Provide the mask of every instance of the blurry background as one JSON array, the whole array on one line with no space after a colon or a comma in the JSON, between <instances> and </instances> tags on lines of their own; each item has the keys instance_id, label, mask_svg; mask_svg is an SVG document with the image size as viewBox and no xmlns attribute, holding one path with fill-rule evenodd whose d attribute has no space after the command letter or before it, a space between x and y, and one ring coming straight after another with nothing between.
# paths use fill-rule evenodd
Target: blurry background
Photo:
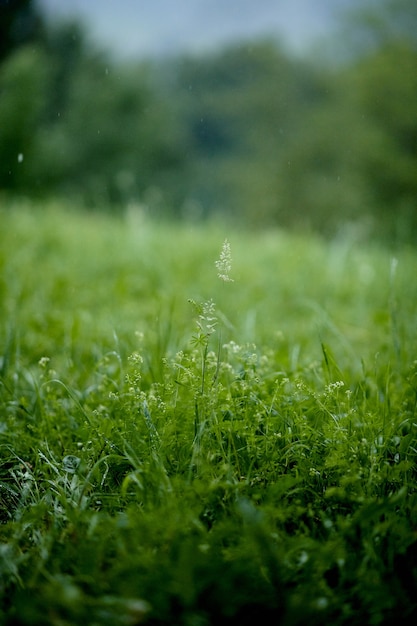
<instances>
[{"instance_id":1,"label":"blurry background","mask_svg":"<svg viewBox=\"0 0 417 626\"><path fill-rule=\"evenodd\" d=\"M417 230L417 3L413 0L183 0L89 0L0 0L0 202L5 205L10 197L46 198L52 196L94 210L122 213L136 206L156 217L202 220L219 215L250 228L278 227L313 230L331 236L348 227L359 235L398 242L415 241Z\"/></svg>"}]
</instances>

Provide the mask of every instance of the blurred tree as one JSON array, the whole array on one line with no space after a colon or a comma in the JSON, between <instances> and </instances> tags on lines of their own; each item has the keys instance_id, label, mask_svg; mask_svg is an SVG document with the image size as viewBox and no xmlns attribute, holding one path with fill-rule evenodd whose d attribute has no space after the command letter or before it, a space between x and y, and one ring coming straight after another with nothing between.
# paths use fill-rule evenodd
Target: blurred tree
<instances>
[{"instance_id":1,"label":"blurred tree","mask_svg":"<svg viewBox=\"0 0 417 626\"><path fill-rule=\"evenodd\" d=\"M347 55L351 62L342 73L344 96L350 110L356 113L356 121L352 119L349 151L353 156L349 170L358 182L366 200L362 205L363 209L373 216L376 227L390 238L397 236L400 240L414 238L417 233L417 119L415 113L417 106L417 4L414 0L360 0L349 12L345 23L342 44L353 52Z\"/></svg>"},{"instance_id":2,"label":"blurred tree","mask_svg":"<svg viewBox=\"0 0 417 626\"><path fill-rule=\"evenodd\" d=\"M37 40L42 37L44 29L43 21L40 13L32 0L0 0L0 63L19 46L27 44L28 42Z\"/></svg>"},{"instance_id":3,"label":"blurred tree","mask_svg":"<svg viewBox=\"0 0 417 626\"><path fill-rule=\"evenodd\" d=\"M364 43L340 64L325 65L289 56L275 41L253 41L234 45L213 54L154 63L116 63L105 52L96 50L79 24L48 26L40 43L12 51L0 66L0 187L16 192L72 195L93 206L119 207L133 200L165 204L174 215L182 205L208 213L222 211L253 225L304 226L332 234L346 221L371 221L389 236L410 237L417 232L417 72L417 54L414 0L365 0L350 27L351 35Z\"/></svg>"},{"instance_id":4,"label":"blurred tree","mask_svg":"<svg viewBox=\"0 0 417 626\"><path fill-rule=\"evenodd\" d=\"M143 67L120 68L101 58L86 59L72 71L67 99L55 111L55 119L45 126L39 137L39 155L37 176L45 187L53 188L57 191L74 194L91 204L108 206L125 203L134 198L143 198L149 187L164 187L172 171L177 171L182 162L177 141L173 137L175 130L170 127L170 118L154 95Z\"/></svg>"},{"instance_id":5,"label":"blurred tree","mask_svg":"<svg viewBox=\"0 0 417 626\"><path fill-rule=\"evenodd\" d=\"M380 220L386 221L389 228L396 224L398 228L409 231L410 227L417 234L417 48L412 48L406 42L398 41L386 45L359 62L352 70L350 79L356 104L362 117L373 130L374 141L362 146L362 151L357 162L362 169L363 176L369 183Z\"/></svg>"},{"instance_id":6,"label":"blurred tree","mask_svg":"<svg viewBox=\"0 0 417 626\"><path fill-rule=\"evenodd\" d=\"M321 97L310 103L298 120L299 134L294 134L287 146L287 160L276 169L274 194L281 198L276 215L278 222L311 226L325 233L333 233L349 220L389 239L414 240L417 233L417 81L417 4L412 0L360 0L346 23L342 44L350 43L355 53L345 56L345 65L323 67Z\"/></svg>"},{"instance_id":7,"label":"blurred tree","mask_svg":"<svg viewBox=\"0 0 417 626\"><path fill-rule=\"evenodd\" d=\"M27 46L21 48L6 59L0 67L0 188L17 190L23 187L31 186L36 183L31 177L31 172L36 155L36 141L39 126L41 122L47 93L47 85L46 59L41 50Z\"/></svg>"},{"instance_id":8,"label":"blurred tree","mask_svg":"<svg viewBox=\"0 0 417 626\"><path fill-rule=\"evenodd\" d=\"M349 58L356 57L363 57L372 52L399 41L415 49L417 45L417 3L413 0L352 0L352 3L342 16L343 34L341 43Z\"/></svg>"},{"instance_id":9,"label":"blurred tree","mask_svg":"<svg viewBox=\"0 0 417 626\"><path fill-rule=\"evenodd\" d=\"M4 189L34 194L57 193L69 194L91 205L119 206L133 198L141 200L150 188L164 188L168 202L176 203L181 178L178 174L184 163L174 118L152 84L151 73L144 64L126 65L113 63L108 55L93 48L81 27L76 22L48 28L42 46L23 48L8 57L0 70L0 186Z\"/></svg>"},{"instance_id":10,"label":"blurred tree","mask_svg":"<svg viewBox=\"0 0 417 626\"><path fill-rule=\"evenodd\" d=\"M287 144L286 161L279 164L274 187L280 200L275 217L280 224L318 230L324 234L333 235L344 223L364 218L369 211L370 200L367 184L357 160L361 150L361 145L374 142L373 131L358 113L357 107L352 106L351 97L344 75L323 75L323 93L321 99L307 108L299 120L298 131Z\"/></svg>"},{"instance_id":11,"label":"blurred tree","mask_svg":"<svg viewBox=\"0 0 417 626\"><path fill-rule=\"evenodd\" d=\"M192 181L192 193L209 211L220 210L224 207L238 215L261 223L274 209L277 200L269 194L271 174L278 159L283 157L288 139L296 131L297 121L306 102L316 97L315 79L307 71L304 63L290 59L274 41L261 41L233 46L209 57L186 59L179 68L179 89L183 100L182 105L184 124L188 128L189 146L194 174Z\"/></svg>"}]
</instances>

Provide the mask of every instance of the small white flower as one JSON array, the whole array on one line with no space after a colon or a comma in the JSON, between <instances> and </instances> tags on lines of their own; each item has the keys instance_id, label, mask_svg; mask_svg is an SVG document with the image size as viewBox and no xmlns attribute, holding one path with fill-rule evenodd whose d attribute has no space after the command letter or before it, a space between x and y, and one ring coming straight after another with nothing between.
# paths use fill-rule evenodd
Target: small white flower
<instances>
[{"instance_id":1,"label":"small white flower","mask_svg":"<svg viewBox=\"0 0 417 626\"><path fill-rule=\"evenodd\" d=\"M328 394L332 394L336 392L336 391L344 386L344 382L342 381L336 381L327 385L325 390Z\"/></svg>"}]
</instances>

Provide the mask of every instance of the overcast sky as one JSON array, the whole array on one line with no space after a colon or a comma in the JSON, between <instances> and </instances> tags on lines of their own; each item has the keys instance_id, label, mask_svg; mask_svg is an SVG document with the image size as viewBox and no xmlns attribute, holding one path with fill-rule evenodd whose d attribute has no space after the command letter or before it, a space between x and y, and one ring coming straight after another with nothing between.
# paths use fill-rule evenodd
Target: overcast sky
<instances>
[{"instance_id":1,"label":"overcast sky","mask_svg":"<svg viewBox=\"0 0 417 626\"><path fill-rule=\"evenodd\" d=\"M233 40L262 35L277 36L294 51L304 51L316 40L331 33L336 23L339 9L351 5L353 0L63 0L37 0L38 4L52 17L76 16L81 18L87 23L89 32L98 42L124 56L144 56L176 53L185 51L196 52L208 50Z\"/></svg>"}]
</instances>

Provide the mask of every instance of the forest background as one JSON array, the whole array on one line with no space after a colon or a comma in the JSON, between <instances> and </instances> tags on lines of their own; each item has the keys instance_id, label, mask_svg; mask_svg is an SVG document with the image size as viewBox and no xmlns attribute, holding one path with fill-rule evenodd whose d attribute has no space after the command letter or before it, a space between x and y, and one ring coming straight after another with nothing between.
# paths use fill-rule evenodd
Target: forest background
<instances>
[{"instance_id":1,"label":"forest background","mask_svg":"<svg viewBox=\"0 0 417 626\"><path fill-rule=\"evenodd\" d=\"M121 214L135 206L156 217L202 220L218 215L253 228L275 226L333 235L349 227L360 237L373 237L396 243L413 242L417 232L417 4L412 0L368 0L342 22L329 55L324 46L319 53L302 56L289 52L277 39L243 41L200 55L182 54L161 59L119 60L93 42L80 22L50 23L33 2L22 0L1 4L0 61L0 200L25 197L44 199L52 196L91 209Z\"/></svg>"}]
</instances>

